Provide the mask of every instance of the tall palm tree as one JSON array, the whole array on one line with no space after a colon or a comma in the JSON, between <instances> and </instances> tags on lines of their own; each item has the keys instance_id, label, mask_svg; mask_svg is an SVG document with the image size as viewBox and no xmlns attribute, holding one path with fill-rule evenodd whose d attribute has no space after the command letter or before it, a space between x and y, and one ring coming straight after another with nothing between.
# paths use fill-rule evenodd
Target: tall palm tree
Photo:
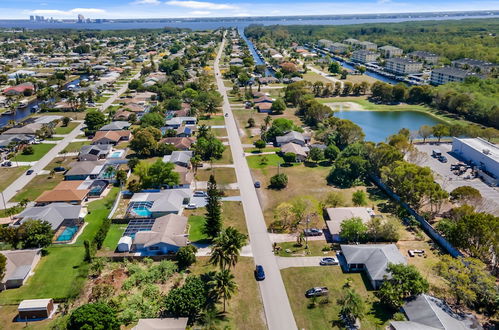
<instances>
[{"instance_id":1,"label":"tall palm tree","mask_svg":"<svg viewBox=\"0 0 499 330\"><path fill-rule=\"evenodd\" d=\"M216 273L213 278L209 283L214 295L218 297L223 299L223 306L224 304L223 312L226 313L226 301L230 299L237 289L237 284L236 284L234 275L230 272L231 271L227 269Z\"/></svg>"},{"instance_id":2,"label":"tall palm tree","mask_svg":"<svg viewBox=\"0 0 499 330\"><path fill-rule=\"evenodd\" d=\"M242 247L246 244L247 236L241 233L236 229L232 227L227 227L221 231L219 235L213 240L214 243L212 247L212 251L210 261L212 264L217 265L223 270L233 267L237 264L240 254Z\"/></svg>"},{"instance_id":3,"label":"tall palm tree","mask_svg":"<svg viewBox=\"0 0 499 330\"><path fill-rule=\"evenodd\" d=\"M230 264L230 260L228 256L225 251L225 243L224 245L225 236L222 231L219 236L214 239L214 243L212 247L210 259L210 263L214 265L216 265L220 267L220 269L225 269L226 265Z\"/></svg>"},{"instance_id":4,"label":"tall palm tree","mask_svg":"<svg viewBox=\"0 0 499 330\"><path fill-rule=\"evenodd\" d=\"M341 307L340 314L345 317L346 320L351 323L355 323L357 318L362 318L364 314L366 309L365 304L362 298L354 289L350 288L346 288L344 291L343 297L338 300L338 304L342 306Z\"/></svg>"}]
</instances>

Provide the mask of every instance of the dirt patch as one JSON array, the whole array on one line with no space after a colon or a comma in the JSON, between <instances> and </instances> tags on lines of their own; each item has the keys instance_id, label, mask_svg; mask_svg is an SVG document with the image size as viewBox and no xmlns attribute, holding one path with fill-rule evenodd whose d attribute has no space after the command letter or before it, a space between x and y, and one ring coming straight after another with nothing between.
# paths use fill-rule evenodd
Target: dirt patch
<instances>
[{"instance_id":1,"label":"dirt patch","mask_svg":"<svg viewBox=\"0 0 499 330\"><path fill-rule=\"evenodd\" d=\"M336 102L334 103L326 103L324 104L328 106L335 111L347 110L354 111L365 111L366 109L361 105L355 102Z\"/></svg>"}]
</instances>

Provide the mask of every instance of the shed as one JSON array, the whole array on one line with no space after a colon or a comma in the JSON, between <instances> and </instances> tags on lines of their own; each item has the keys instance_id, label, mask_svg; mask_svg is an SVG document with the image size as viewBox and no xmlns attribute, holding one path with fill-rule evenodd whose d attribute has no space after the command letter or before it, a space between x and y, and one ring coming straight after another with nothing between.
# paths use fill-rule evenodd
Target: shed
<instances>
[{"instance_id":1,"label":"shed","mask_svg":"<svg viewBox=\"0 0 499 330\"><path fill-rule=\"evenodd\" d=\"M132 244L132 238L129 236L124 236L120 238L120 239L117 246L117 250L120 252L129 252L131 248Z\"/></svg>"},{"instance_id":2,"label":"shed","mask_svg":"<svg viewBox=\"0 0 499 330\"><path fill-rule=\"evenodd\" d=\"M54 310L54 305L53 301L50 297L49 299L40 299L24 300L19 304L18 309L18 316L19 320L26 320L41 319L50 317Z\"/></svg>"}]
</instances>

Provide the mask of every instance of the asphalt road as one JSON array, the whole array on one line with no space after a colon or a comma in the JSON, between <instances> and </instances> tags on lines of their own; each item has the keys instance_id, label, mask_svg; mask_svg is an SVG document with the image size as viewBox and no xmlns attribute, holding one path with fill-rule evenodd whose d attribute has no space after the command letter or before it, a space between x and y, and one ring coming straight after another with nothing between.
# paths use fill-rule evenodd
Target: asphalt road
<instances>
[{"instance_id":1,"label":"asphalt road","mask_svg":"<svg viewBox=\"0 0 499 330\"><path fill-rule=\"evenodd\" d=\"M8 208L16 204L7 202L17 194L17 192L23 188L59 154L70 143L81 133L81 129L85 126L81 123L61 140L34 165L30 169L34 171L34 173L30 175L23 174L2 192L4 200L0 199L0 209ZM125 84L119 89L104 103L99 108L100 112L106 109L122 94L127 90L129 84ZM133 80L140 76L140 72L133 77Z\"/></svg>"},{"instance_id":2,"label":"asphalt road","mask_svg":"<svg viewBox=\"0 0 499 330\"><path fill-rule=\"evenodd\" d=\"M297 329L297 327L282 279L277 261L272 251L272 244L269 238L264 217L259 203L251 174L245 158L236 123L232 113L227 94L220 74L219 63L225 44L225 37L215 60L215 71L217 86L224 99L223 106L223 112L228 113L228 117L225 117L225 122L230 144L245 215L250 239L250 243L254 258L255 263L263 266L266 274L266 279L259 282L268 328L272 330L276 329L291 330Z\"/></svg>"}]
</instances>

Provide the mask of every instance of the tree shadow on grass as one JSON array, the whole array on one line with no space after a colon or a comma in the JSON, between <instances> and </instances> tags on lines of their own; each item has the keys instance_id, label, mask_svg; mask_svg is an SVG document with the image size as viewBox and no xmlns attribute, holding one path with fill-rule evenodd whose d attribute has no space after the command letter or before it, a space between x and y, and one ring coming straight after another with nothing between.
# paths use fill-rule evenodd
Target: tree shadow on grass
<instances>
[{"instance_id":1,"label":"tree shadow on grass","mask_svg":"<svg viewBox=\"0 0 499 330\"><path fill-rule=\"evenodd\" d=\"M384 323L393 318L393 314L396 312L393 310L388 306L378 301L377 301L372 304L372 308L369 312L369 314L373 315L374 317Z\"/></svg>"}]
</instances>

